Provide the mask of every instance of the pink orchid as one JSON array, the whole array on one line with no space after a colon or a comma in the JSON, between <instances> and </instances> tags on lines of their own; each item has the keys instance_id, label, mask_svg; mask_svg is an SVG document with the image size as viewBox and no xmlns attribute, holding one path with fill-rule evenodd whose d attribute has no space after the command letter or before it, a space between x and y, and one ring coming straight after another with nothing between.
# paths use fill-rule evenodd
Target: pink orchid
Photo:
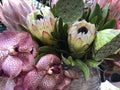
<instances>
[{"instance_id":1,"label":"pink orchid","mask_svg":"<svg viewBox=\"0 0 120 90\"><path fill-rule=\"evenodd\" d=\"M78 78L78 76L74 71L74 73L71 71L69 71L65 72L65 75L64 72L65 71L63 71L60 59L56 56L52 54L48 54L48 55L43 56L38 62L34 70L31 71L25 76L24 81L20 86L22 86L21 88L25 88L22 90L68 90L69 87L72 79L74 78ZM17 87L19 87L20 88L18 85L16 88L16 90L18 90Z\"/></svg>"},{"instance_id":2,"label":"pink orchid","mask_svg":"<svg viewBox=\"0 0 120 90\"><path fill-rule=\"evenodd\" d=\"M31 13L32 9L32 8L27 1L28 0L15 0L17 1L9 0L2 0L2 3L4 4L0 4L0 12L1 10L0 14L0 18L1 20L9 29L14 30L20 30L19 25L19 24L23 24L21 25L27 26L26 23L26 18L29 13Z\"/></svg>"},{"instance_id":3,"label":"pink orchid","mask_svg":"<svg viewBox=\"0 0 120 90\"><path fill-rule=\"evenodd\" d=\"M4 32L0 34L0 69L4 71L4 73L8 75L9 77L13 78L19 75L21 71L28 71L32 69L33 67L34 61L33 50L35 47L33 43L34 43L29 33L25 32L18 32L8 30L4 31Z\"/></svg>"}]
</instances>

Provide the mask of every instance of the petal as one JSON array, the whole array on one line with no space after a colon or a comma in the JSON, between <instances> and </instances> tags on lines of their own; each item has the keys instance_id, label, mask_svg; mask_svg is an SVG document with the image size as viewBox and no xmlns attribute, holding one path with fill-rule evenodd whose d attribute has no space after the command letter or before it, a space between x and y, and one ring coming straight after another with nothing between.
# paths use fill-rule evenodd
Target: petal
<instances>
[{"instance_id":1,"label":"petal","mask_svg":"<svg viewBox=\"0 0 120 90\"><path fill-rule=\"evenodd\" d=\"M18 45L19 49L19 52L26 52L30 53L30 51L31 51L33 47L33 43L32 38L29 33L23 32L19 33L18 33L16 37L18 37L20 40ZM26 42L26 40L27 40L27 41Z\"/></svg>"},{"instance_id":2,"label":"petal","mask_svg":"<svg viewBox=\"0 0 120 90\"><path fill-rule=\"evenodd\" d=\"M48 32L44 31L42 33L42 39L41 40L46 44L51 44L49 45L53 44L53 42L51 36Z\"/></svg>"},{"instance_id":3,"label":"petal","mask_svg":"<svg viewBox=\"0 0 120 90\"><path fill-rule=\"evenodd\" d=\"M33 68L35 59L34 60L34 56L31 54L24 53L20 53L19 52L18 57L22 62L22 71L29 71Z\"/></svg>"},{"instance_id":4,"label":"petal","mask_svg":"<svg viewBox=\"0 0 120 90\"><path fill-rule=\"evenodd\" d=\"M57 90L55 89L56 83L54 77L49 75L46 75L42 80L40 84L39 82L39 88L42 90Z\"/></svg>"},{"instance_id":5,"label":"petal","mask_svg":"<svg viewBox=\"0 0 120 90\"><path fill-rule=\"evenodd\" d=\"M74 79L79 78L79 75L76 71L72 70L66 70L65 69L64 74L67 78Z\"/></svg>"},{"instance_id":6,"label":"petal","mask_svg":"<svg viewBox=\"0 0 120 90\"><path fill-rule=\"evenodd\" d=\"M3 63L2 66L3 71L8 75L9 75L9 77L13 78L19 75L21 71L22 67L22 61L18 58L14 56L8 56Z\"/></svg>"},{"instance_id":7,"label":"petal","mask_svg":"<svg viewBox=\"0 0 120 90\"><path fill-rule=\"evenodd\" d=\"M36 71L38 70L33 70L31 71L25 76L23 84L24 85L24 89L27 90L36 90L38 86L41 81L42 78L44 77L45 73L44 71L38 72Z\"/></svg>"},{"instance_id":8,"label":"petal","mask_svg":"<svg viewBox=\"0 0 120 90\"><path fill-rule=\"evenodd\" d=\"M36 66L37 69L40 70L49 70L49 67L50 69L52 65L56 65L61 64L61 63L60 59L55 55L53 54L48 54L42 57L41 58L38 62Z\"/></svg>"},{"instance_id":9,"label":"petal","mask_svg":"<svg viewBox=\"0 0 120 90\"><path fill-rule=\"evenodd\" d=\"M3 90L14 90L15 83L13 79L10 78L9 77L5 86L5 89Z\"/></svg>"},{"instance_id":10,"label":"petal","mask_svg":"<svg viewBox=\"0 0 120 90\"><path fill-rule=\"evenodd\" d=\"M8 78L6 77L2 77L1 75L0 80L0 89L3 90L5 89L5 86L7 82Z\"/></svg>"},{"instance_id":11,"label":"petal","mask_svg":"<svg viewBox=\"0 0 120 90\"><path fill-rule=\"evenodd\" d=\"M63 82L57 85L57 90L70 90L71 79L69 78L64 77L63 81L61 81Z\"/></svg>"},{"instance_id":12,"label":"petal","mask_svg":"<svg viewBox=\"0 0 120 90\"><path fill-rule=\"evenodd\" d=\"M6 49L11 47L17 44L19 40L17 39L19 38L15 38L17 34L15 31L9 30L5 30L4 32L0 34L0 48L4 49L2 48Z\"/></svg>"}]
</instances>

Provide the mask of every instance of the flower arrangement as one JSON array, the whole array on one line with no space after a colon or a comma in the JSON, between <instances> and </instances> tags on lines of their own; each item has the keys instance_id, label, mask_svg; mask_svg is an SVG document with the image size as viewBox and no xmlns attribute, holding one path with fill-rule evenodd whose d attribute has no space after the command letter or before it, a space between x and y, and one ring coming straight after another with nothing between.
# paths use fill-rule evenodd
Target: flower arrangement
<instances>
[{"instance_id":1,"label":"flower arrangement","mask_svg":"<svg viewBox=\"0 0 120 90\"><path fill-rule=\"evenodd\" d=\"M111 59L119 52L120 44L120 33L119 26L120 28L119 19L119 14L113 16L112 10L114 6L118 5L119 0L115 0L113 4L108 0L106 5L98 1L94 0L93 4L89 6L90 2L84 2L81 0L52 0L48 1L44 0L40 1L26 0L19 0L15 1L11 0L2 0L2 2L0 5L0 20L6 25L7 29L0 34L0 70L1 78L5 78L6 82L4 86L4 90L69 90L72 80L80 78L79 77L78 73L70 68L77 67L83 71L85 79L88 80L90 73L89 67L97 67L103 60L107 59ZM119 8L115 8L116 12L114 13L120 12Z\"/></svg>"}]
</instances>

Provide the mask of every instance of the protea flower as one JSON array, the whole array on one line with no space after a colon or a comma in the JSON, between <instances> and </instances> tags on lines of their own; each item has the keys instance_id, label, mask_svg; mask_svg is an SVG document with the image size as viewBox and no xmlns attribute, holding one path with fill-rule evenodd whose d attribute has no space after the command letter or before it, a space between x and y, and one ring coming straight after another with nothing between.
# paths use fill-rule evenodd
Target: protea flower
<instances>
[{"instance_id":1,"label":"protea flower","mask_svg":"<svg viewBox=\"0 0 120 90\"><path fill-rule=\"evenodd\" d=\"M120 19L116 21L116 28L119 29L120 29Z\"/></svg>"},{"instance_id":2,"label":"protea flower","mask_svg":"<svg viewBox=\"0 0 120 90\"><path fill-rule=\"evenodd\" d=\"M107 4L105 3L109 4L110 14L109 12L110 16L109 14L109 19L114 18L118 20L119 18L120 20L120 0L93 0L94 5L95 4L97 3L102 7L103 7Z\"/></svg>"},{"instance_id":3,"label":"protea flower","mask_svg":"<svg viewBox=\"0 0 120 90\"><path fill-rule=\"evenodd\" d=\"M53 32L55 24L55 19L53 15L50 10L50 8L46 6L47 7L41 7L41 11L39 10L37 10L28 15L27 19L27 23L29 30L33 36L37 37L39 40L45 44L47 44L51 45L55 44L55 42L52 37L51 32Z\"/></svg>"},{"instance_id":4,"label":"protea flower","mask_svg":"<svg viewBox=\"0 0 120 90\"><path fill-rule=\"evenodd\" d=\"M15 0L17 1L9 0L2 0L2 3L4 4L0 4L0 12L1 10L0 14L0 18L3 23L11 30L20 30L19 25L20 24L24 25L25 27L26 25L26 18L29 13L31 13L32 9L28 2L26 1L28 0Z\"/></svg>"},{"instance_id":5,"label":"protea flower","mask_svg":"<svg viewBox=\"0 0 120 90\"><path fill-rule=\"evenodd\" d=\"M93 41L95 37L95 31L96 33L95 29L95 25L87 22L84 20L80 21L75 22L73 25L71 25L68 31L68 41L69 47L72 52L79 52L83 53L89 46Z\"/></svg>"},{"instance_id":6,"label":"protea flower","mask_svg":"<svg viewBox=\"0 0 120 90\"><path fill-rule=\"evenodd\" d=\"M24 90L30 90L28 89L33 90L65 90L66 86L67 87L67 89L70 84L72 79L77 78L78 78L78 76L75 72L73 73L70 71L69 71L64 74L61 63L60 59L56 56L52 54L48 54L44 56L39 60L39 62L37 64L35 69L31 71L25 76L23 84Z\"/></svg>"},{"instance_id":7,"label":"protea flower","mask_svg":"<svg viewBox=\"0 0 120 90\"><path fill-rule=\"evenodd\" d=\"M4 31L4 32L0 34L0 70L1 68L4 72L6 74L10 77L13 78L19 75L21 71L25 71L26 72L32 69L33 67L34 62L33 49L36 48L33 43L33 41L29 33L23 32L16 32L11 30L8 30Z\"/></svg>"},{"instance_id":8,"label":"protea flower","mask_svg":"<svg viewBox=\"0 0 120 90\"><path fill-rule=\"evenodd\" d=\"M49 0L51 7L52 7L60 0Z\"/></svg>"}]
</instances>

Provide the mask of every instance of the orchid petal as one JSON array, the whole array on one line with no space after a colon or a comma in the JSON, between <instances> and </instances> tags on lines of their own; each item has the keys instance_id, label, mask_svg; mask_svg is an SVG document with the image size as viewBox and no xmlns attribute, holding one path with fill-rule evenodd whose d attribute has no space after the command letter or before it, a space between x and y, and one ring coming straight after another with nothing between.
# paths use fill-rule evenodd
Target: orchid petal
<instances>
[{"instance_id":1,"label":"orchid petal","mask_svg":"<svg viewBox=\"0 0 120 90\"><path fill-rule=\"evenodd\" d=\"M13 78L19 75L21 71L22 67L22 61L18 58L14 56L8 56L3 63L2 66L3 71L8 75L9 75L9 77Z\"/></svg>"},{"instance_id":2,"label":"orchid petal","mask_svg":"<svg viewBox=\"0 0 120 90\"><path fill-rule=\"evenodd\" d=\"M26 75L23 83L25 90L30 90L28 89L32 90L36 90L38 86L45 74L45 72L41 71L42 72L37 72L37 70L33 70L31 71Z\"/></svg>"}]
</instances>

